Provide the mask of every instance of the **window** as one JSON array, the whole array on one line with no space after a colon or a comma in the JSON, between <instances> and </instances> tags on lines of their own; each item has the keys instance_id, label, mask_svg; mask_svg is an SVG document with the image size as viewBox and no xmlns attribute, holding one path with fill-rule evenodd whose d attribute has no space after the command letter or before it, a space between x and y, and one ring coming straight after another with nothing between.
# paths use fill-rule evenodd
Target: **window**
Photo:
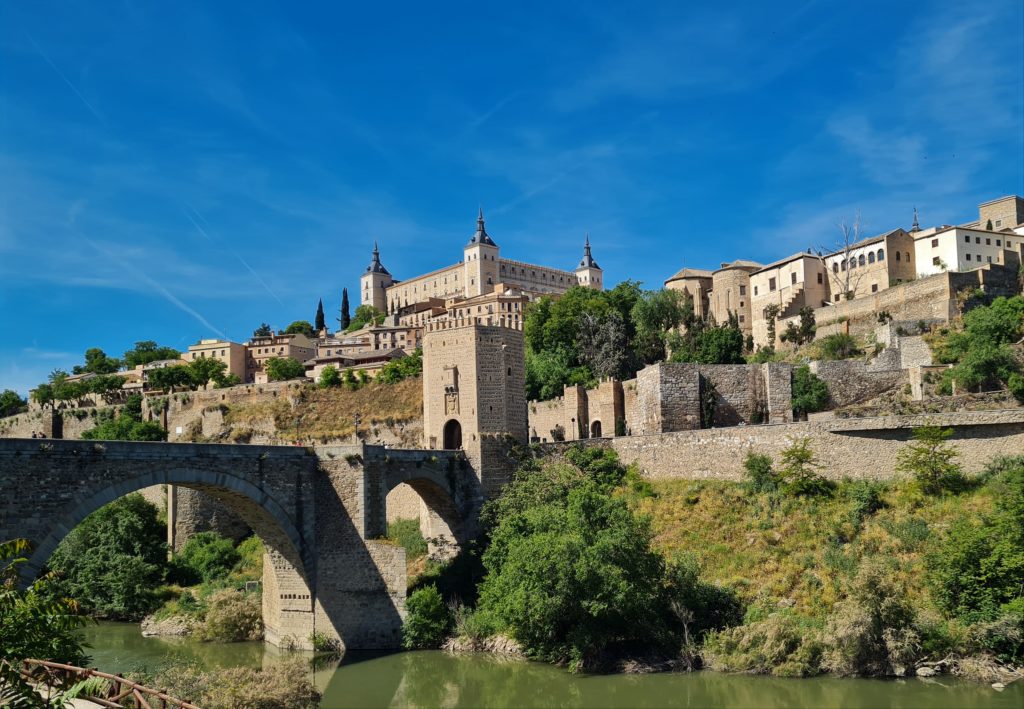
<instances>
[{"instance_id":1,"label":"window","mask_svg":"<svg viewBox=\"0 0 1024 709\"><path fill-rule=\"evenodd\" d=\"M980 245L981 241L980 237L976 236L975 239L975 243Z\"/></svg>"},{"instance_id":2,"label":"window","mask_svg":"<svg viewBox=\"0 0 1024 709\"><path fill-rule=\"evenodd\" d=\"M864 254L861 254L858 258L858 266L864 267L865 263L866 263L866 259Z\"/></svg>"},{"instance_id":3,"label":"window","mask_svg":"<svg viewBox=\"0 0 1024 709\"><path fill-rule=\"evenodd\" d=\"M740 285L739 288L739 295L741 296L745 296L746 294L746 286L744 285Z\"/></svg>"},{"instance_id":4,"label":"window","mask_svg":"<svg viewBox=\"0 0 1024 709\"><path fill-rule=\"evenodd\" d=\"M996 245L997 247L1001 246L1001 240L999 239L996 240Z\"/></svg>"},{"instance_id":5,"label":"window","mask_svg":"<svg viewBox=\"0 0 1024 709\"><path fill-rule=\"evenodd\" d=\"M935 248L939 246L939 240L937 239L932 239L931 241L931 245L934 249Z\"/></svg>"},{"instance_id":6,"label":"window","mask_svg":"<svg viewBox=\"0 0 1024 709\"><path fill-rule=\"evenodd\" d=\"M874 263L875 261L875 256L874 252L869 252L868 255L868 263Z\"/></svg>"},{"instance_id":7,"label":"window","mask_svg":"<svg viewBox=\"0 0 1024 709\"><path fill-rule=\"evenodd\" d=\"M739 322L743 323L744 321L745 323L745 316L741 314L740 316L739 314Z\"/></svg>"},{"instance_id":8,"label":"window","mask_svg":"<svg viewBox=\"0 0 1024 709\"><path fill-rule=\"evenodd\" d=\"M972 260L971 259L971 255L968 253L966 254L965 255L965 259L968 261Z\"/></svg>"},{"instance_id":9,"label":"window","mask_svg":"<svg viewBox=\"0 0 1024 709\"><path fill-rule=\"evenodd\" d=\"M990 256L987 257L987 262L990 263L992 263L992 257Z\"/></svg>"},{"instance_id":10,"label":"window","mask_svg":"<svg viewBox=\"0 0 1024 709\"><path fill-rule=\"evenodd\" d=\"M838 273L839 271L839 264L837 263L833 263L833 265L832 269L834 273Z\"/></svg>"},{"instance_id":11,"label":"window","mask_svg":"<svg viewBox=\"0 0 1024 709\"><path fill-rule=\"evenodd\" d=\"M871 292L874 293L878 291L878 287L877 283L873 283L871 287Z\"/></svg>"},{"instance_id":12,"label":"window","mask_svg":"<svg viewBox=\"0 0 1024 709\"><path fill-rule=\"evenodd\" d=\"M774 278L770 278L769 281L769 290L772 291L776 290L776 279Z\"/></svg>"},{"instance_id":13,"label":"window","mask_svg":"<svg viewBox=\"0 0 1024 709\"><path fill-rule=\"evenodd\" d=\"M857 267L857 262L855 258L851 257L849 261L849 266L851 270Z\"/></svg>"},{"instance_id":14,"label":"window","mask_svg":"<svg viewBox=\"0 0 1024 709\"><path fill-rule=\"evenodd\" d=\"M932 262L934 266L939 266L940 264L941 259L938 257L933 257Z\"/></svg>"},{"instance_id":15,"label":"window","mask_svg":"<svg viewBox=\"0 0 1024 709\"><path fill-rule=\"evenodd\" d=\"M822 285L823 281L823 275L820 271L817 274L817 283Z\"/></svg>"},{"instance_id":16,"label":"window","mask_svg":"<svg viewBox=\"0 0 1024 709\"><path fill-rule=\"evenodd\" d=\"M1000 227L1002 222L1001 223L1001 219L995 221L994 224L995 227Z\"/></svg>"},{"instance_id":17,"label":"window","mask_svg":"<svg viewBox=\"0 0 1024 709\"><path fill-rule=\"evenodd\" d=\"M986 238L986 245L991 245L991 238Z\"/></svg>"},{"instance_id":18,"label":"window","mask_svg":"<svg viewBox=\"0 0 1024 709\"><path fill-rule=\"evenodd\" d=\"M754 286L753 295L758 295L758 290L757 286Z\"/></svg>"},{"instance_id":19,"label":"window","mask_svg":"<svg viewBox=\"0 0 1024 709\"><path fill-rule=\"evenodd\" d=\"M740 301L739 305L741 308L745 306L745 302L744 301Z\"/></svg>"},{"instance_id":20,"label":"window","mask_svg":"<svg viewBox=\"0 0 1024 709\"><path fill-rule=\"evenodd\" d=\"M896 261L900 261L901 259L901 255L899 251L897 251L896 254Z\"/></svg>"},{"instance_id":21,"label":"window","mask_svg":"<svg viewBox=\"0 0 1024 709\"><path fill-rule=\"evenodd\" d=\"M910 252L908 251L903 255L905 255L905 259L908 263L911 259Z\"/></svg>"},{"instance_id":22,"label":"window","mask_svg":"<svg viewBox=\"0 0 1024 709\"><path fill-rule=\"evenodd\" d=\"M877 261L881 262L885 260L885 254L884 249L879 249L877 252Z\"/></svg>"},{"instance_id":23,"label":"window","mask_svg":"<svg viewBox=\"0 0 1024 709\"><path fill-rule=\"evenodd\" d=\"M964 237L965 243L970 243L970 237L969 235L965 235Z\"/></svg>"},{"instance_id":24,"label":"window","mask_svg":"<svg viewBox=\"0 0 1024 709\"><path fill-rule=\"evenodd\" d=\"M796 284L797 280L797 274L795 273L791 273L791 284Z\"/></svg>"},{"instance_id":25,"label":"window","mask_svg":"<svg viewBox=\"0 0 1024 709\"><path fill-rule=\"evenodd\" d=\"M838 265L840 265L840 269L845 272L847 269L847 264L845 260L845 259Z\"/></svg>"}]
</instances>

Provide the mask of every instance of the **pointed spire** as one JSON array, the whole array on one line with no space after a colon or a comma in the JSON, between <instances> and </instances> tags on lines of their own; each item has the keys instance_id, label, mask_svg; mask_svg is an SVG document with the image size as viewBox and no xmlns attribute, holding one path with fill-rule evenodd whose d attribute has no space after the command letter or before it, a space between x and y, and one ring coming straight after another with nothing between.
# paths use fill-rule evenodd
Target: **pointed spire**
<instances>
[{"instance_id":1,"label":"pointed spire","mask_svg":"<svg viewBox=\"0 0 1024 709\"><path fill-rule=\"evenodd\" d=\"M495 242L491 238L486 231L482 205L478 209L477 226L477 230L467 245L484 244L496 246Z\"/></svg>"},{"instance_id":2,"label":"pointed spire","mask_svg":"<svg viewBox=\"0 0 1024 709\"><path fill-rule=\"evenodd\" d=\"M375 239L371 263L366 270L367 273L377 273L390 275L389 271L383 266L380 260L378 245Z\"/></svg>"},{"instance_id":3,"label":"pointed spire","mask_svg":"<svg viewBox=\"0 0 1024 709\"><path fill-rule=\"evenodd\" d=\"M920 224L919 226L918 212L916 206L914 206L913 211L913 222L912 227L910 231L913 233L921 231Z\"/></svg>"},{"instance_id":4,"label":"pointed spire","mask_svg":"<svg viewBox=\"0 0 1024 709\"><path fill-rule=\"evenodd\" d=\"M587 232L585 238L584 255L577 269L578 270L586 268L591 268L600 270L600 268L595 260L592 258L591 247L589 240L589 232Z\"/></svg>"}]
</instances>

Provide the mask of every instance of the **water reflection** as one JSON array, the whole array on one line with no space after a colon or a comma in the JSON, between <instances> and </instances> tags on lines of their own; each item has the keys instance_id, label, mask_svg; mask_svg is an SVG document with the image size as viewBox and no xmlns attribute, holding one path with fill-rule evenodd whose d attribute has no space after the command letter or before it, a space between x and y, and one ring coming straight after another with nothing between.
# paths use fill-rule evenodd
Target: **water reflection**
<instances>
[{"instance_id":1,"label":"water reflection","mask_svg":"<svg viewBox=\"0 0 1024 709\"><path fill-rule=\"evenodd\" d=\"M906 709L911 707L999 709L1024 707L1024 682L998 692L985 685L945 679L934 681L912 680L898 681L821 679L791 680L711 673L595 676L572 676L563 670L545 665L478 655L452 656L438 651L390 654L349 652L340 661L310 667L311 677L324 695L322 706L331 709L386 707L432 708L437 707L607 708L708 707L832 707ZM283 653L261 643L213 644L182 639L142 638L137 625L106 623L86 630L94 666L119 673L142 665L154 669L173 661L195 661L205 667L262 666L277 661Z\"/></svg>"}]
</instances>

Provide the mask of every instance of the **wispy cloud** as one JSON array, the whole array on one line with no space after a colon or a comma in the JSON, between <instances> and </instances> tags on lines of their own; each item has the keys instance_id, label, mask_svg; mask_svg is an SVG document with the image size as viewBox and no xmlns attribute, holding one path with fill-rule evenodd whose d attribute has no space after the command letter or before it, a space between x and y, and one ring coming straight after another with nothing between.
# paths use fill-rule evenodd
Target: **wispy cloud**
<instances>
[{"instance_id":1,"label":"wispy cloud","mask_svg":"<svg viewBox=\"0 0 1024 709\"><path fill-rule=\"evenodd\" d=\"M95 107L81 92L77 87L57 66L50 58L48 54L42 49L30 32L26 28L25 34L37 52L78 98L81 102L99 122L105 125L107 120L104 117Z\"/></svg>"}]
</instances>

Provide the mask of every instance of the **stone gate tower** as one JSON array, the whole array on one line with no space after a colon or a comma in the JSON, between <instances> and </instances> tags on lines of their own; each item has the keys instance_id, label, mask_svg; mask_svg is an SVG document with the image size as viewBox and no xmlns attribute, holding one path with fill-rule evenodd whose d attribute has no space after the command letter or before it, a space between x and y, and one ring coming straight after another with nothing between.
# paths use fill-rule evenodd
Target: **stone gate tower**
<instances>
[{"instance_id":1,"label":"stone gate tower","mask_svg":"<svg viewBox=\"0 0 1024 709\"><path fill-rule=\"evenodd\" d=\"M482 497L492 496L508 481L515 466L507 454L511 445L528 441L523 326L520 314L499 313L491 315L474 315L436 320L427 325L423 340L424 444L427 448L462 449L476 472Z\"/></svg>"}]
</instances>

